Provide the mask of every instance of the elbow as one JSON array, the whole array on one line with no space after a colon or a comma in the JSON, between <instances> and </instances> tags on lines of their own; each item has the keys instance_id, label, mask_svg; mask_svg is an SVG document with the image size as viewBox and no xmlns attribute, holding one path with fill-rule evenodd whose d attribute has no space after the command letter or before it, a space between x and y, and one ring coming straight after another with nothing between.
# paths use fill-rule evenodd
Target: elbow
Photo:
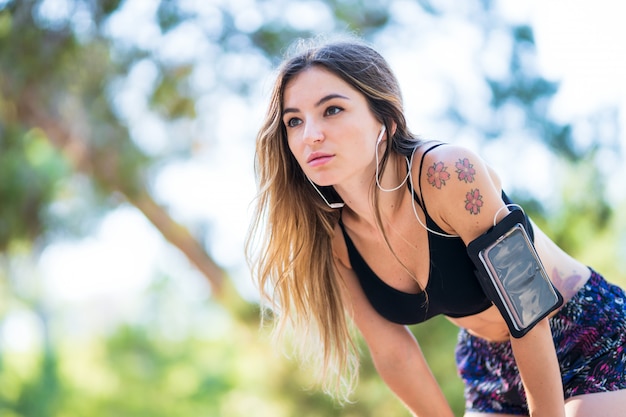
<instances>
[{"instance_id":1,"label":"elbow","mask_svg":"<svg viewBox=\"0 0 626 417\"><path fill-rule=\"evenodd\" d=\"M394 341L387 340L379 346L374 346L370 348L370 352L373 363L378 373L382 376L386 374L392 374L397 372L406 370L409 365L418 361L422 356L419 346L411 333L409 337L405 337L400 340Z\"/></svg>"}]
</instances>

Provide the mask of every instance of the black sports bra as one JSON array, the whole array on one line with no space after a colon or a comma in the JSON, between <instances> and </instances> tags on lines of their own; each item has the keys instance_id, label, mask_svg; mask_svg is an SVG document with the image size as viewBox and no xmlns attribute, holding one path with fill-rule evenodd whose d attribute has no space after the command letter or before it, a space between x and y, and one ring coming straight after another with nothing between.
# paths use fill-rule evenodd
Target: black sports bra
<instances>
[{"instance_id":1,"label":"black sports bra","mask_svg":"<svg viewBox=\"0 0 626 417\"><path fill-rule=\"evenodd\" d=\"M389 286L374 273L359 253L346 231L342 221L340 225L347 246L350 262L369 301L376 311L390 321L401 324L416 324L440 314L455 318L468 316L482 312L493 304L484 293L475 275L475 267L467 254L464 242L458 237L446 237L428 232L428 241L430 253L430 267L428 281L425 290L419 293L406 293ZM413 191L413 197L423 210L426 218L426 225L429 229L446 234L429 215L416 193ZM505 204L513 204L503 191L502 197ZM437 145L426 151L422 157L422 164L425 155ZM532 227L528 227L529 233L532 240ZM419 173L421 177L421 163Z\"/></svg>"}]
</instances>

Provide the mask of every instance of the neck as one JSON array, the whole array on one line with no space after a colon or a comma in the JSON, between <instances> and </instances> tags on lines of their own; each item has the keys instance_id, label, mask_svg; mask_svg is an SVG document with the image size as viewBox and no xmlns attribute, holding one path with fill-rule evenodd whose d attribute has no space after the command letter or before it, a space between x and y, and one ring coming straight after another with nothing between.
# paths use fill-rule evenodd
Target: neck
<instances>
[{"instance_id":1,"label":"neck","mask_svg":"<svg viewBox=\"0 0 626 417\"><path fill-rule=\"evenodd\" d=\"M368 175L367 179L358 179L348 184L339 184L335 185L335 189L342 198L346 205L344 209L344 215L348 214L359 222L363 221L372 225L376 224L375 210L373 206L373 197L372 193L378 192L378 206L383 216L389 219L393 218L407 194L406 186L403 182L407 175L406 157L396 154L389 159L386 167L379 180L378 184L391 191L382 191L379 189L374 176ZM402 183L400 187L392 191L390 190L395 188Z\"/></svg>"}]
</instances>

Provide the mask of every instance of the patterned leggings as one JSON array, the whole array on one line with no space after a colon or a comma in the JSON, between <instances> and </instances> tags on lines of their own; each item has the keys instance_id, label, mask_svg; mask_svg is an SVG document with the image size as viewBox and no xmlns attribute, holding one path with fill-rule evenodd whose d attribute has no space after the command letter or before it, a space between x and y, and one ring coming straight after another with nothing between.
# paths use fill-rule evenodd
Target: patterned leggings
<instances>
[{"instance_id":1,"label":"patterned leggings","mask_svg":"<svg viewBox=\"0 0 626 417\"><path fill-rule=\"evenodd\" d=\"M577 395L626 389L626 295L622 289L607 282L603 277L592 270L592 275L583 288L550 319L551 328L562 375L565 400ZM471 335L461 329L456 350L456 360L458 371L465 384L466 411L528 415L525 393L511 349L510 342L489 342Z\"/></svg>"}]
</instances>

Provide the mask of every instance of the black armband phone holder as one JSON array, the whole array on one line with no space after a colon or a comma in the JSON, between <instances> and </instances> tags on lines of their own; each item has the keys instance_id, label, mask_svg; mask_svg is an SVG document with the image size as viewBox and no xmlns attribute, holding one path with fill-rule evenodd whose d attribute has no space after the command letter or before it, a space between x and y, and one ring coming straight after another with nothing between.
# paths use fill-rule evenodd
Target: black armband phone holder
<instances>
[{"instance_id":1,"label":"black armband phone holder","mask_svg":"<svg viewBox=\"0 0 626 417\"><path fill-rule=\"evenodd\" d=\"M511 335L516 338L522 337L540 321L562 305L564 300L549 278L524 227L526 220L522 210L515 209L487 232L469 243L466 250L477 269L477 277L486 295L497 307L508 325Z\"/></svg>"}]
</instances>

